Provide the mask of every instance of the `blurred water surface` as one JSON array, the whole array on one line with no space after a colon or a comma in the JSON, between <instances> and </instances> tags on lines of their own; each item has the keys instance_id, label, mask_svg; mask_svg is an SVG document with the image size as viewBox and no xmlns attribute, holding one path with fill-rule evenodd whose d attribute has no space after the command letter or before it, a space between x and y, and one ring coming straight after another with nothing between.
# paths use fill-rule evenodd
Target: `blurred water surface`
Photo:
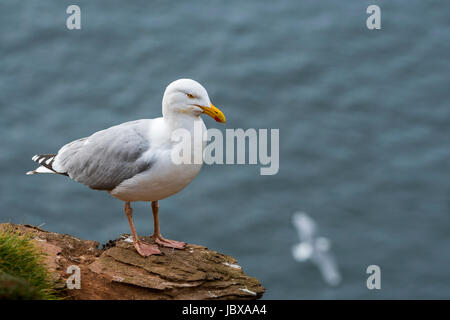
<instances>
[{"instance_id":1,"label":"blurred water surface","mask_svg":"<svg viewBox=\"0 0 450 320\"><path fill-rule=\"evenodd\" d=\"M82 13L82 31L68 31L65 26L67 1L5 1L0 2L0 170L1 222L43 224L45 229L103 242L129 231L121 202L102 192L93 191L62 176L25 176L25 172L35 167L29 158L36 153L52 153L65 143L122 122L160 116L162 92L167 84L181 76L199 80L207 89L212 100L227 116L227 128L280 128L280 172L274 176L260 176L258 166L205 166L197 178L182 192L160 203L162 232L166 237L201 244L236 257L246 272L258 278L268 290L264 298L278 299L331 298L450 298L450 198L449 100L450 68L450 3L446 1L305 1L285 0L268 3L252 0L169 2L165 1L97 2L78 0ZM343 282L338 288L327 288L314 265L296 263L291 256L291 246L298 241L290 216L297 210L305 211L319 224L322 234L330 238L342 272ZM142 234L152 233L152 218L150 204L134 204L137 229ZM369 4L380 4L382 11L382 30L372 32L365 27L366 9ZM382 273L382 291L366 289L366 267L372 264L380 265ZM212 119L205 119L207 127L220 127Z\"/></svg>"}]
</instances>

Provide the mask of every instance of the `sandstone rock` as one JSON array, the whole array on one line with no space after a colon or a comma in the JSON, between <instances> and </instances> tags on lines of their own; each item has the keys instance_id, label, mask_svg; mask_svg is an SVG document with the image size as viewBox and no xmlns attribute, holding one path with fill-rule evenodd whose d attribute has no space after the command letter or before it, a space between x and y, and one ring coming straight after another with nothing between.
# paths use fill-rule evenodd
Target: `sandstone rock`
<instances>
[{"instance_id":1,"label":"sandstone rock","mask_svg":"<svg viewBox=\"0 0 450 320\"><path fill-rule=\"evenodd\" d=\"M144 258L137 253L126 235L114 241L110 241L102 250L98 248L98 242L78 239L72 236L49 232L29 225L0 224L0 228L7 226L12 227L21 232L31 234L38 247L46 254L46 263L54 276L55 287L60 288L65 286L65 280L71 275L66 273L67 268L72 265L79 266L81 273L81 289L65 290L70 299L256 299L261 298L265 290L256 278L247 276L234 258L208 249L206 247L190 244L183 250L160 248L163 255L157 255ZM154 243L152 237L142 237L145 242Z\"/></svg>"}]
</instances>

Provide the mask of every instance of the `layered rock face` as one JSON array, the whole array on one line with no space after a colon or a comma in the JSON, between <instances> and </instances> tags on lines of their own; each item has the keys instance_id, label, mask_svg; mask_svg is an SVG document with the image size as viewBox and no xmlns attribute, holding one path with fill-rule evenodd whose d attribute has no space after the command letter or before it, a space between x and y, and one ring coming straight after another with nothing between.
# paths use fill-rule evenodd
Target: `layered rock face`
<instances>
[{"instance_id":1,"label":"layered rock face","mask_svg":"<svg viewBox=\"0 0 450 320\"><path fill-rule=\"evenodd\" d=\"M45 263L52 272L55 287L63 290L69 299L256 299L261 298L265 290L257 279L246 275L233 257L227 256L202 246L188 244L185 250L178 250L167 248L159 248L164 255L156 255L144 258L137 254L128 235L124 235L120 238L110 242L100 250L98 242L78 239L72 236L50 232L28 225L0 224L0 229L5 227L12 228L22 233L30 234L34 242L46 256ZM79 269L80 289L68 289L66 283L68 278L70 283L75 283L74 277ZM147 243L154 243L152 237L141 237Z\"/></svg>"}]
</instances>

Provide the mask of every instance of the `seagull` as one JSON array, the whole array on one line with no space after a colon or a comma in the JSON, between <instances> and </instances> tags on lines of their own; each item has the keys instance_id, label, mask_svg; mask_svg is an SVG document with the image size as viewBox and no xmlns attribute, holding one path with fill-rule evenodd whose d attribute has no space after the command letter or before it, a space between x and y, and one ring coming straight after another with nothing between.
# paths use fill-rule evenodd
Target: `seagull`
<instances>
[{"instance_id":1,"label":"seagull","mask_svg":"<svg viewBox=\"0 0 450 320\"><path fill-rule=\"evenodd\" d=\"M318 267L326 283L332 286L337 286L341 281L341 277L336 260L330 251L331 244L328 238L322 237L318 237L317 232L317 226L314 220L305 213L301 212L295 212L292 218L292 221L298 233L301 242L292 247L292 255L296 261L303 262L310 260Z\"/></svg>"},{"instance_id":2,"label":"seagull","mask_svg":"<svg viewBox=\"0 0 450 320\"><path fill-rule=\"evenodd\" d=\"M205 114L222 123L227 122L224 114L212 104L205 88L196 81L189 79L179 79L169 84L164 93L162 103L162 117L151 119L143 119L124 123L96 132L90 136L76 140L65 145L55 154L41 154L33 156L32 160L38 163L39 167L32 171L27 172L28 175L46 173L64 175L95 190L102 190L125 202L124 209L131 229L134 247L141 256L145 257L161 253L157 245L177 249L184 249L185 242L165 239L161 234L159 226L159 205L158 201L173 195L180 191L194 179L201 169L202 161L190 164L173 162L171 154L177 142L173 141L172 134L179 129L184 129L191 133L192 145L195 150L203 150L206 143L203 139L194 139L194 127L200 125L202 134L206 135L206 127L200 115ZM157 244L150 244L139 240L133 221L131 203L137 201L146 201L151 202L154 224L154 232L152 236Z\"/></svg>"}]
</instances>

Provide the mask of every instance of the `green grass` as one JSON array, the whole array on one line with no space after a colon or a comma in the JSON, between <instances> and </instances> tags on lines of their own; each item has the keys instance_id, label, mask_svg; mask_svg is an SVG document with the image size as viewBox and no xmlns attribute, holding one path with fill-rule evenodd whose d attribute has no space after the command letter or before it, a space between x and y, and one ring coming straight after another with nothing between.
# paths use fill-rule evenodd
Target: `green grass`
<instances>
[{"instance_id":1,"label":"green grass","mask_svg":"<svg viewBox=\"0 0 450 320\"><path fill-rule=\"evenodd\" d=\"M42 253L35 247L29 235L21 235L17 232L12 230L0 230L0 299L59 299L57 292L53 288L53 286L50 280L50 274L43 261L44 257Z\"/></svg>"}]
</instances>

